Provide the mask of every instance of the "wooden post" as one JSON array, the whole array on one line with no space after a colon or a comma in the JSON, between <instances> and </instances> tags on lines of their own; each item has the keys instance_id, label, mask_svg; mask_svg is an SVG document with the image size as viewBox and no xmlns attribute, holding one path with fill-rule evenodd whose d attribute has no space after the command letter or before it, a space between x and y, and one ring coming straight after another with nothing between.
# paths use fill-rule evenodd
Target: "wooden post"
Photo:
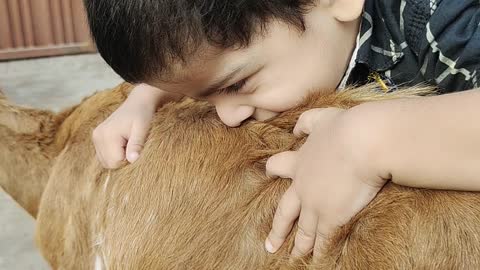
<instances>
[{"instance_id":1,"label":"wooden post","mask_svg":"<svg viewBox=\"0 0 480 270\"><path fill-rule=\"evenodd\" d=\"M52 24L50 20L51 16L49 4L49 0L31 0L30 2L33 12L32 13L33 29L35 44L37 46L45 46L54 44Z\"/></svg>"},{"instance_id":2,"label":"wooden post","mask_svg":"<svg viewBox=\"0 0 480 270\"><path fill-rule=\"evenodd\" d=\"M0 0L0 49L3 49L12 48L14 44L13 44L9 14L8 9L8 5L7 0Z\"/></svg>"},{"instance_id":3,"label":"wooden post","mask_svg":"<svg viewBox=\"0 0 480 270\"><path fill-rule=\"evenodd\" d=\"M53 27L54 40L56 44L66 43L65 42L65 38L64 29L62 19L61 5L60 2L64 0L51 0L50 2L51 16Z\"/></svg>"},{"instance_id":4,"label":"wooden post","mask_svg":"<svg viewBox=\"0 0 480 270\"><path fill-rule=\"evenodd\" d=\"M91 38L86 16L86 12L82 0L0 0L0 61L24 58L95 52L95 47Z\"/></svg>"},{"instance_id":5,"label":"wooden post","mask_svg":"<svg viewBox=\"0 0 480 270\"><path fill-rule=\"evenodd\" d=\"M31 9L30 2L29 0L19 0L20 4L20 10L22 25L23 34L25 41L25 46L27 47L31 47L35 45L32 21L32 13ZM18 0L13 0L14 2L18 2Z\"/></svg>"}]
</instances>

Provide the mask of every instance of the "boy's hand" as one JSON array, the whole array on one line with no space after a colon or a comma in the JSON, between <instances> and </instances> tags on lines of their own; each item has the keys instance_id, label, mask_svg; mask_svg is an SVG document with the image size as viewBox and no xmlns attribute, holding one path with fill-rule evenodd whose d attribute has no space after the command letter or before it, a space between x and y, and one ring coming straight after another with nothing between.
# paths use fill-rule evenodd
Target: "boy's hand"
<instances>
[{"instance_id":1,"label":"boy's hand","mask_svg":"<svg viewBox=\"0 0 480 270\"><path fill-rule=\"evenodd\" d=\"M272 229L265 243L268 252L276 252L289 234L296 219L299 218L292 257L304 256L313 250L314 254L318 255L325 241L337 227L345 224L374 198L386 182L381 176L380 171L376 169L372 145L373 137L370 130L365 126L359 126L359 122L366 122L355 120L350 111L334 108L310 110L301 115L294 130L294 135L308 134L309 136L304 145L297 151L280 153L270 158L267 163L267 174L287 178L292 178L293 182L281 199L274 217Z\"/></svg>"},{"instance_id":2,"label":"boy's hand","mask_svg":"<svg viewBox=\"0 0 480 270\"><path fill-rule=\"evenodd\" d=\"M150 123L157 108L160 103L169 100L169 95L165 92L159 89L143 84L141 84L133 89L126 101L111 115L93 131L93 139L98 159L105 168L118 168L125 159L132 163L139 157L140 152L143 148L150 127Z\"/></svg>"}]
</instances>

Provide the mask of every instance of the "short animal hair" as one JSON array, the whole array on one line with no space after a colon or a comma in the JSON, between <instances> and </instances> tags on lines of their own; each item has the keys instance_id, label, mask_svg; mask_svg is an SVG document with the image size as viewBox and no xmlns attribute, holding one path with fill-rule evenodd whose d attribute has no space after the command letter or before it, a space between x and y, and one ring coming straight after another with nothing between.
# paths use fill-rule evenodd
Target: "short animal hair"
<instances>
[{"instance_id":1,"label":"short animal hair","mask_svg":"<svg viewBox=\"0 0 480 270\"><path fill-rule=\"evenodd\" d=\"M132 83L144 82L148 79L157 78L169 72L172 63L186 63L188 57L195 53L201 44L206 43L221 48L243 47L248 46L254 35L265 33L267 23L274 19L280 20L293 26L301 31L305 30L304 16L315 0L134 0L84 0L87 11L90 27L99 52L108 64L125 80Z\"/></svg>"}]
</instances>

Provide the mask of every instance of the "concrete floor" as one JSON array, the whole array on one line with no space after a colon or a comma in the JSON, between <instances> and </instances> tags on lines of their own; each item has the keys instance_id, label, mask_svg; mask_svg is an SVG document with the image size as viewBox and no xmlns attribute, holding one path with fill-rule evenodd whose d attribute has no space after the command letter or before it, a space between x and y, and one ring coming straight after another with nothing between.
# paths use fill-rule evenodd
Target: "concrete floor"
<instances>
[{"instance_id":1,"label":"concrete floor","mask_svg":"<svg viewBox=\"0 0 480 270\"><path fill-rule=\"evenodd\" d=\"M103 61L98 55L87 55L59 57L20 61L0 62L0 87L9 98L18 104L41 108L45 108L57 111L77 103L84 97L91 94L96 90L100 90L117 85L121 80ZM15 203L4 191L0 189L0 270L38 270L49 269L36 248L33 241L34 229L34 220Z\"/></svg>"}]
</instances>

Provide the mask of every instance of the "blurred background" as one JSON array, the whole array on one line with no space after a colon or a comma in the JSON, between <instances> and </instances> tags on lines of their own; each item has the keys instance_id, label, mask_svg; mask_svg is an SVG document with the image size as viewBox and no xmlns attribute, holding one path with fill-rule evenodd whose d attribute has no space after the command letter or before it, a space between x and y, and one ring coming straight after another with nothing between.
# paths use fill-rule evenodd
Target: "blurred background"
<instances>
[{"instance_id":1,"label":"blurred background","mask_svg":"<svg viewBox=\"0 0 480 270\"><path fill-rule=\"evenodd\" d=\"M121 80L106 64L97 53L90 36L82 0L0 0L0 87L10 100L23 105L49 109L57 111L77 103L84 97L96 91L116 86ZM49 269L34 244L34 220L25 212L0 188L0 270Z\"/></svg>"},{"instance_id":2,"label":"blurred background","mask_svg":"<svg viewBox=\"0 0 480 270\"><path fill-rule=\"evenodd\" d=\"M95 49L91 41L82 0L0 0L0 60L59 55L87 52L94 52Z\"/></svg>"}]
</instances>

